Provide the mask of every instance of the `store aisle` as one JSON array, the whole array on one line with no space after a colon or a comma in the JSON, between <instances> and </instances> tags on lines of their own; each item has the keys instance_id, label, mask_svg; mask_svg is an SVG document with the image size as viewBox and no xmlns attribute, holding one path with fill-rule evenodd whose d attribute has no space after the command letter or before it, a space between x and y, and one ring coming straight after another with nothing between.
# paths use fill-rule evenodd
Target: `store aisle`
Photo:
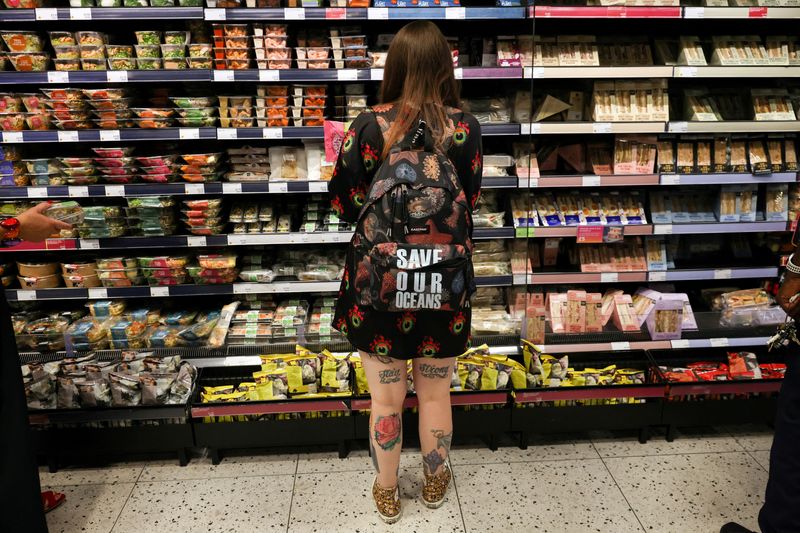
<instances>
[{"instance_id":1,"label":"store aisle","mask_svg":"<svg viewBox=\"0 0 800 533\"><path fill-rule=\"evenodd\" d=\"M754 529L766 482L771 434L763 428L711 428L682 434L671 444L658 435L642 446L631 433L597 434L535 439L527 450L504 446L496 452L476 447L458 447L451 452L455 482L442 509L431 511L417 501L423 477L417 453L405 452L401 462L401 491L405 515L395 528L378 521L370 502L371 462L365 452L354 452L343 461L333 452L229 457L216 467L206 458L196 458L184 469L172 461L126 463L100 469L66 469L53 475L42 471L42 486L67 492L67 502L48 516L51 533L246 532L450 532L527 531L567 533L597 532L716 533L722 523L734 519Z\"/></svg>"}]
</instances>

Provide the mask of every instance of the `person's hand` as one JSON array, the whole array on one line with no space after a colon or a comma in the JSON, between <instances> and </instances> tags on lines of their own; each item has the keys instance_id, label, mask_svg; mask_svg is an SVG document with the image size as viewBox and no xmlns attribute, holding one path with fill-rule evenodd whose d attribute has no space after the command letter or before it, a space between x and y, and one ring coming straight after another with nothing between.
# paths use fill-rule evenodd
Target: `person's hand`
<instances>
[{"instance_id":1,"label":"person's hand","mask_svg":"<svg viewBox=\"0 0 800 533\"><path fill-rule=\"evenodd\" d=\"M61 230L67 230L73 228L70 224L47 217L43 213L52 205L48 202L43 202L16 216L20 223L19 238L26 241L37 242L43 241Z\"/></svg>"},{"instance_id":2,"label":"person's hand","mask_svg":"<svg viewBox=\"0 0 800 533\"><path fill-rule=\"evenodd\" d=\"M779 304L790 317L794 318L800 318L800 288L800 274L795 274L786 270L784 279L779 288L777 298Z\"/></svg>"}]
</instances>

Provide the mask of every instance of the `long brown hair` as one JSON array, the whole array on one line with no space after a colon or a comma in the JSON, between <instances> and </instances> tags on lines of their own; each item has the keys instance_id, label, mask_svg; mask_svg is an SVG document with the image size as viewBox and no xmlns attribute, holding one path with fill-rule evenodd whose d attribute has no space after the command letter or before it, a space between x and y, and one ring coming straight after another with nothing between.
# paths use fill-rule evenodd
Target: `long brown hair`
<instances>
[{"instance_id":1,"label":"long brown hair","mask_svg":"<svg viewBox=\"0 0 800 533\"><path fill-rule=\"evenodd\" d=\"M392 146L405 135L418 117L424 120L432 131L435 144L441 148L447 135L447 113L445 106L460 107L460 86L454 76L452 55L447 41L436 25L429 21L420 20L407 24L393 37L386 59L380 98L383 104L394 104L398 109L397 117L386 134L382 158L386 157Z\"/></svg>"}]
</instances>

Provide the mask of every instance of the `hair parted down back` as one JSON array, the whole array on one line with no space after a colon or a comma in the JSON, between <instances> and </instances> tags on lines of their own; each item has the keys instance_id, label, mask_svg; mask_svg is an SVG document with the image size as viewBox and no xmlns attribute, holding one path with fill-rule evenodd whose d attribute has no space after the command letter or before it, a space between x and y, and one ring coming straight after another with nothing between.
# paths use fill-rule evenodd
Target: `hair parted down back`
<instances>
[{"instance_id":1,"label":"hair parted down back","mask_svg":"<svg viewBox=\"0 0 800 533\"><path fill-rule=\"evenodd\" d=\"M393 145L407 133L418 118L422 118L432 131L435 144L441 148L447 135L447 106L460 107L460 84L455 80L451 50L445 38L437 26L429 21L415 21L403 27L393 38L386 59L380 98L383 104L394 104L398 109L397 118L388 131L382 155L385 159Z\"/></svg>"}]
</instances>

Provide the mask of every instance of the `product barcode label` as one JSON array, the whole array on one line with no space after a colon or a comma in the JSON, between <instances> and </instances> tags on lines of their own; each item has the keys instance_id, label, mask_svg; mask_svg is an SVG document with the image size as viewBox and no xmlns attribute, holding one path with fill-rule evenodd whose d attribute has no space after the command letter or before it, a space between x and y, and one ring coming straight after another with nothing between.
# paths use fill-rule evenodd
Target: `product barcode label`
<instances>
[{"instance_id":1,"label":"product barcode label","mask_svg":"<svg viewBox=\"0 0 800 533\"><path fill-rule=\"evenodd\" d=\"M70 16L70 20L92 20L92 12L91 8L70 8L69 12Z\"/></svg>"},{"instance_id":2,"label":"product barcode label","mask_svg":"<svg viewBox=\"0 0 800 533\"><path fill-rule=\"evenodd\" d=\"M179 128L179 138L182 140L195 140L200 138L200 132L199 128Z\"/></svg>"},{"instance_id":3,"label":"product barcode label","mask_svg":"<svg viewBox=\"0 0 800 533\"><path fill-rule=\"evenodd\" d=\"M274 193L284 193L288 192L288 182L274 182L269 184L269 192Z\"/></svg>"},{"instance_id":4,"label":"product barcode label","mask_svg":"<svg viewBox=\"0 0 800 533\"><path fill-rule=\"evenodd\" d=\"M23 132L19 131L14 131L10 132L2 132L2 138L4 143L19 143L23 142Z\"/></svg>"},{"instance_id":5,"label":"product barcode label","mask_svg":"<svg viewBox=\"0 0 800 533\"><path fill-rule=\"evenodd\" d=\"M269 127L263 128L262 135L263 139L283 139L283 132L282 128L278 127Z\"/></svg>"},{"instance_id":6,"label":"product barcode label","mask_svg":"<svg viewBox=\"0 0 800 533\"><path fill-rule=\"evenodd\" d=\"M687 339L677 339L671 341L671 345L673 349L682 349L689 348L690 346L690 341Z\"/></svg>"},{"instance_id":7,"label":"product barcode label","mask_svg":"<svg viewBox=\"0 0 800 533\"><path fill-rule=\"evenodd\" d=\"M47 77L48 83L69 83L69 77L68 72L58 71L51 71L47 73Z\"/></svg>"},{"instance_id":8,"label":"product barcode label","mask_svg":"<svg viewBox=\"0 0 800 533\"><path fill-rule=\"evenodd\" d=\"M458 67L460 68L454 68L454 75L455 79L459 80L463 79L463 68Z\"/></svg>"},{"instance_id":9,"label":"product barcode label","mask_svg":"<svg viewBox=\"0 0 800 533\"><path fill-rule=\"evenodd\" d=\"M374 68L370 70L370 79L373 81L382 81L383 79L383 75L384 73L382 68Z\"/></svg>"},{"instance_id":10,"label":"product barcode label","mask_svg":"<svg viewBox=\"0 0 800 533\"><path fill-rule=\"evenodd\" d=\"M688 122L669 122L669 132L682 133L688 132Z\"/></svg>"},{"instance_id":11,"label":"product barcode label","mask_svg":"<svg viewBox=\"0 0 800 533\"><path fill-rule=\"evenodd\" d=\"M150 293L151 297L165 297L169 296L169 287L165 286L161 286L157 287L150 287Z\"/></svg>"},{"instance_id":12,"label":"product barcode label","mask_svg":"<svg viewBox=\"0 0 800 533\"><path fill-rule=\"evenodd\" d=\"M100 249L99 239L79 239L79 249Z\"/></svg>"},{"instance_id":13,"label":"product barcode label","mask_svg":"<svg viewBox=\"0 0 800 533\"><path fill-rule=\"evenodd\" d=\"M35 20L42 20L40 21L49 20L58 20L58 14L57 9L53 8L35 8Z\"/></svg>"},{"instance_id":14,"label":"product barcode label","mask_svg":"<svg viewBox=\"0 0 800 533\"><path fill-rule=\"evenodd\" d=\"M728 347L729 345L729 339L727 338L710 338L709 341L712 347Z\"/></svg>"},{"instance_id":15,"label":"product barcode label","mask_svg":"<svg viewBox=\"0 0 800 533\"><path fill-rule=\"evenodd\" d=\"M119 141L121 137L120 136L120 130L100 130L99 135L101 143L102 142L115 141Z\"/></svg>"},{"instance_id":16,"label":"product barcode label","mask_svg":"<svg viewBox=\"0 0 800 533\"><path fill-rule=\"evenodd\" d=\"M223 183L222 188L224 194L238 194L242 193L242 183Z\"/></svg>"},{"instance_id":17,"label":"product barcode label","mask_svg":"<svg viewBox=\"0 0 800 533\"><path fill-rule=\"evenodd\" d=\"M184 184L184 190L185 194L205 194L205 188L204 184Z\"/></svg>"},{"instance_id":18,"label":"product barcode label","mask_svg":"<svg viewBox=\"0 0 800 533\"><path fill-rule=\"evenodd\" d=\"M661 181L660 179L662 185L680 185L680 176L673 174L666 174L661 176Z\"/></svg>"},{"instance_id":19,"label":"product barcode label","mask_svg":"<svg viewBox=\"0 0 800 533\"><path fill-rule=\"evenodd\" d=\"M389 8L376 8L368 8L367 13L368 19L377 20L387 20L389 17Z\"/></svg>"},{"instance_id":20,"label":"product barcode label","mask_svg":"<svg viewBox=\"0 0 800 533\"><path fill-rule=\"evenodd\" d=\"M89 197L89 190L87 186L72 186L68 188L68 193L70 197Z\"/></svg>"},{"instance_id":21,"label":"product barcode label","mask_svg":"<svg viewBox=\"0 0 800 533\"><path fill-rule=\"evenodd\" d=\"M128 72L125 70L110 70L106 72L107 81L113 83L128 83Z\"/></svg>"},{"instance_id":22,"label":"product barcode label","mask_svg":"<svg viewBox=\"0 0 800 533\"><path fill-rule=\"evenodd\" d=\"M204 236L187 236L186 238L188 247L203 247L207 245L207 238Z\"/></svg>"},{"instance_id":23,"label":"product barcode label","mask_svg":"<svg viewBox=\"0 0 800 533\"><path fill-rule=\"evenodd\" d=\"M222 21L226 20L226 9L213 8L211 9L205 9L204 12L205 16L205 20L214 21Z\"/></svg>"},{"instance_id":24,"label":"product barcode label","mask_svg":"<svg viewBox=\"0 0 800 533\"><path fill-rule=\"evenodd\" d=\"M705 12L703 7L684 7L684 18L690 19L692 18L696 19L700 18L704 18Z\"/></svg>"},{"instance_id":25,"label":"product barcode label","mask_svg":"<svg viewBox=\"0 0 800 533\"><path fill-rule=\"evenodd\" d=\"M599 123L592 123L592 133L612 133L612 124L607 122L601 122Z\"/></svg>"},{"instance_id":26,"label":"product barcode label","mask_svg":"<svg viewBox=\"0 0 800 533\"><path fill-rule=\"evenodd\" d=\"M732 270L730 269L715 269L713 275L714 275L714 279L731 279L732 275Z\"/></svg>"},{"instance_id":27,"label":"product barcode label","mask_svg":"<svg viewBox=\"0 0 800 533\"><path fill-rule=\"evenodd\" d=\"M259 81L266 82L275 81L279 81L280 77L279 70L271 69L265 70L259 70Z\"/></svg>"},{"instance_id":28,"label":"product barcode label","mask_svg":"<svg viewBox=\"0 0 800 533\"><path fill-rule=\"evenodd\" d=\"M234 81L234 70L214 70L213 77L215 82L230 82Z\"/></svg>"},{"instance_id":29,"label":"product barcode label","mask_svg":"<svg viewBox=\"0 0 800 533\"><path fill-rule=\"evenodd\" d=\"M445 18L447 19L460 20L464 20L466 17L466 7L445 7Z\"/></svg>"},{"instance_id":30,"label":"product barcode label","mask_svg":"<svg viewBox=\"0 0 800 533\"><path fill-rule=\"evenodd\" d=\"M340 81L354 81L358 79L358 70L354 69L342 69L337 71L337 79Z\"/></svg>"},{"instance_id":31,"label":"product barcode label","mask_svg":"<svg viewBox=\"0 0 800 533\"><path fill-rule=\"evenodd\" d=\"M656 282L666 281L666 272L664 271L652 271L654 272L650 272L648 277L649 281Z\"/></svg>"},{"instance_id":32,"label":"product barcode label","mask_svg":"<svg viewBox=\"0 0 800 533\"><path fill-rule=\"evenodd\" d=\"M220 140L226 140L237 139L238 135L237 134L237 128L217 128L217 138Z\"/></svg>"},{"instance_id":33,"label":"product barcode label","mask_svg":"<svg viewBox=\"0 0 800 533\"><path fill-rule=\"evenodd\" d=\"M35 290L17 290L17 301L31 301L37 299Z\"/></svg>"},{"instance_id":34,"label":"product barcode label","mask_svg":"<svg viewBox=\"0 0 800 533\"><path fill-rule=\"evenodd\" d=\"M630 342L626 341L621 341L617 342L611 342L611 349L614 351L625 351L630 350Z\"/></svg>"},{"instance_id":35,"label":"product barcode label","mask_svg":"<svg viewBox=\"0 0 800 533\"><path fill-rule=\"evenodd\" d=\"M47 187L29 187L28 190L28 198L46 198L48 195L48 191Z\"/></svg>"},{"instance_id":36,"label":"product barcode label","mask_svg":"<svg viewBox=\"0 0 800 533\"><path fill-rule=\"evenodd\" d=\"M108 298L108 292L106 288L88 288L88 299L104 299Z\"/></svg>"},{"instance_id":37,"label":"product barcode label","mask_svg":"<svg viewBox=\"0 0 800 533\"><path fill-rule=\"evenodd\" d=\"M105 196L110 197L125 197L125 187L122 185L105 185Z\"/></svg>"},{"instance_id":38,"label":"product barcode label","mask_svg":"<svg viewBox=\"0 0 800 533\"><path fill-rule=\"evenodd\" d=\"M284 18L287 20L305 20L305 8L284 8Z\"/></svg>"},{"instance_id":39,"label":"product barcode label","mask_svg":"<svg viewBox=\"0 0 800 533\"><path fill-rule=\"evenodd\" d=\"M328 188L328 182L312 182L314 181L308 183L309 192L327 192Z\"/></svg>"},{"instance_id":40,"label":"product barcode label","mask_svg":"<svg viewBox=\"0 0 800 533\"><path fill-rule=\"evenodd\" d=\"M600 278L601 283L615 283L618 281L619 277L618 273L601 273Z\"/></svg>"},{"instance_id":41,"label":"product barcode label","mask_svg":"<svg viewBox=\"0 0 800 533\"><path fill-rule=\"evenodd\" d=\"M696 67L690 66L685 66L681 67L675 67L675 71L676 77L696 77L698 72Z\"/></svg>"},{"instance_id":42,"label":"product barcode label","mask_svg":"<svg viewBox=\"0 0 800 533\"><path fill-rule=\"evenodd\" d=\"M596 187L601 185L601 177L594 175L586 175L582 177L582 187Z\"/></svg>"},{"instance_id":43,"label":"product barcode label","mask_svg":"<svg viewBox=\"0 0 800 533\"><path fill-rule=\"evenodd\" d=\"M58 131L57 134L58 142L79 142L79 136L77 131Z\"/></svg>"}]
</instances>

